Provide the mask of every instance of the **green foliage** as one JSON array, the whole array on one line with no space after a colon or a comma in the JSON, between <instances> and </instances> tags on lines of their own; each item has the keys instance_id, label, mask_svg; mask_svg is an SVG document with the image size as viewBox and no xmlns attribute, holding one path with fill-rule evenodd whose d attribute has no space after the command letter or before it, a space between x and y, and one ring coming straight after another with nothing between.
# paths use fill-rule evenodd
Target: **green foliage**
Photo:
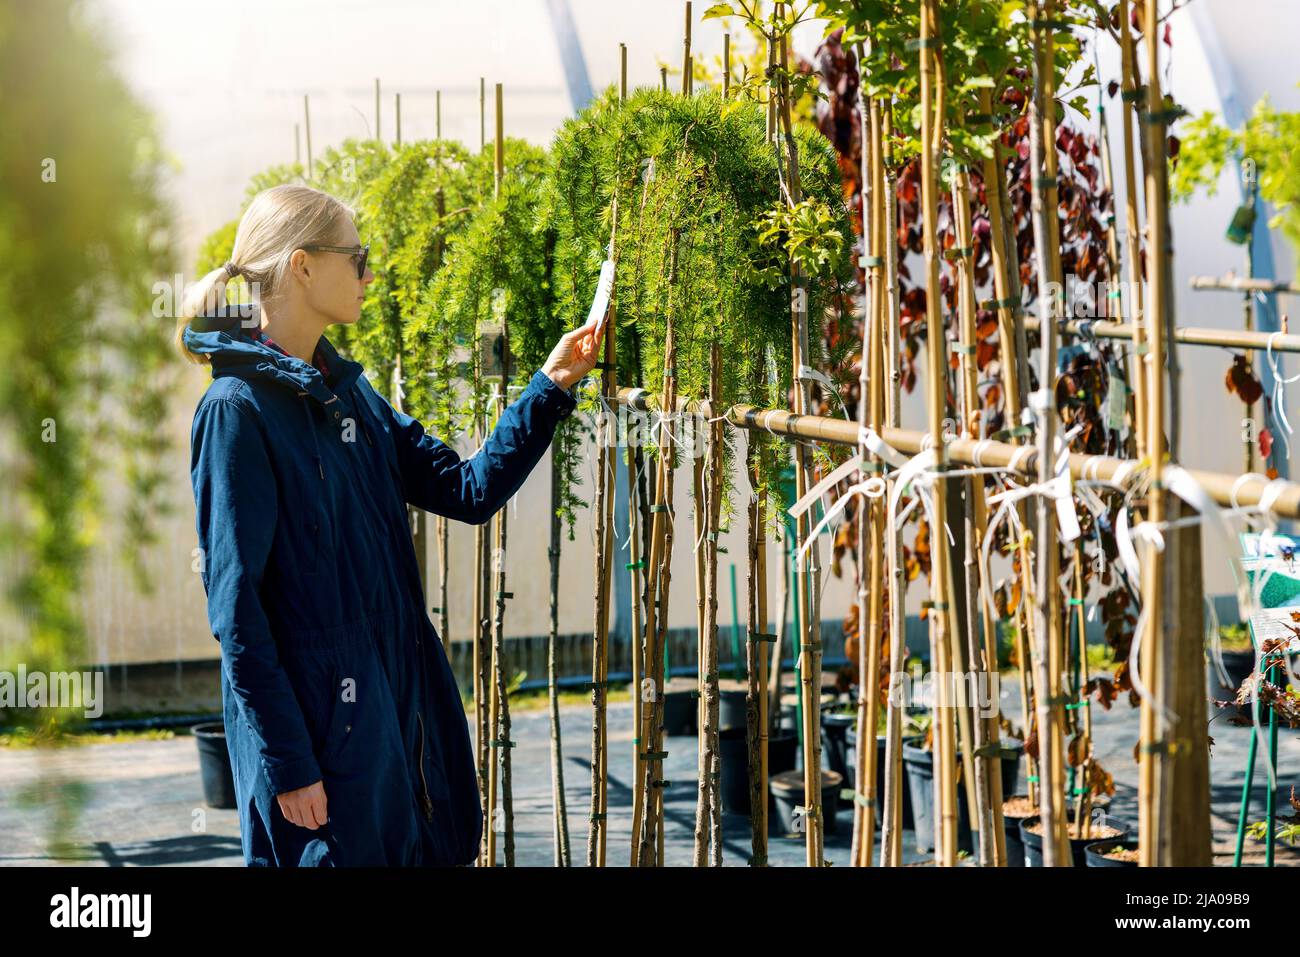
<instances>
[{"instance_id":1,"label":"green foliage","mask_svg":"<svg viewBox=\"0 0 1300 957\"><path fill-rule=\"evenodd\" d=\"M1268 224L1270 228L1279 228L1295 250L1300 250L1300 113L1278 111L1265 95L1255 106L1250 116L1239 130L1228 130L1212 112L1184 121L1182 139L1177 162L1171 170L1170 195L1174 201L1187 201L1201 189L1211 196L1216 193L1221 173L1228 162L1235 157L1249 158L1255 162L1260 197L1276 209Z\"/></svg>"},{"instance_id":2,"label":"green foliage","mask_svg":"<svg viewBox=\"0 0 1300 957\"><path fill-rule=\"evenodd\" d=\"M560 130L553 145L554 187L546 211L556 235L554 302L567 328L584 321L610 241L615 203L618 211L615 248L618 381L658 392L662 386L667 326L671 317L676 351L675 376L679 395L688 399L708 397L711 347L717 341L724 357L719 408L741 403L782 405L792 383L790 254L815 270L806 280L812 362L818 364L822 312L847 265L844 247L850 231L834 154L820 134L800 128L795 133L807 203L790 214L782 212L777 148L765 140L766 117L756 104L707 93L687 98L654 90L639 90L622 105L611 89ZM782 450L765 456L760 470L777 512ZM734 451L729 440L723 455L730 476ZM732 513L729 493L723 503L724 526Z\"/></svg>"},{"instance_id":3,"label":"green foliage","mask_svg":"<svg viewBox=\"0 0 1300 957\"><path fill-rule=\"evenodd\" d=\"M0 669L13 670L20 662L32 671L79 670L92 661L82 618L82 574L99 522L122 521L124 548L140 586L149 584L136 557L152 537L166 505L161 496L171 361L169 309L155 309L156 284L167 285L173 272L171 218L161 187L172 163L161 148L153 118L119 76L92 8L66 0L0 5L0 90L5 91L4 121L0 125L0 366L0 453L7 491L0 498L0 567L6 570L0 601ZM68 787L50 820L55 843L69 830L84 793ZM42 708L40 717L61 728L78 719L79 710ZM124 498L110 503L97 477L124 475ZM15 712L15 724L34 720L35 713Z\"/></svg>"}]
</instances>

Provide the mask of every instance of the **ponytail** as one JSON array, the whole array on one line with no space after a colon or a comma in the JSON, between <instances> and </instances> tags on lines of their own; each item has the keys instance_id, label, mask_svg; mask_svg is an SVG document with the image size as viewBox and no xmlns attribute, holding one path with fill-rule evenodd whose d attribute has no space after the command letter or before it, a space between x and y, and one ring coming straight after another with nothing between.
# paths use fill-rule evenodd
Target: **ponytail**
<instances>
[{"instance_id":1,"label":"ponytail","mask_svg":"<svg viewBox=\"0 0 1300 957\"><path fill-rule=\"evenodd\" d=\"M184 357L195 364L208 362L207 356L193 353L185 346L183 336L191 320L201 315L209 314L225 305L227 285L237 269L231 262L208 273L186 289L179 314L174 343Z\"/></svg>"}]
</instances>

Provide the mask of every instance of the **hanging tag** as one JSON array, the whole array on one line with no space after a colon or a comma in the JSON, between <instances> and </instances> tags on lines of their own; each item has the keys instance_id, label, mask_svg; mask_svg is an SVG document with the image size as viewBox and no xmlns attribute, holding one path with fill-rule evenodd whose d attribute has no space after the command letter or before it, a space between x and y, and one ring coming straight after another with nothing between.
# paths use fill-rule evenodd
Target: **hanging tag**
<instances>
[{"instance_id":1,"label":"hanging tag","mask_svg":"<svg viewBox=\"0 0 1300 957\"><path fill-rule=\"evenodd\" d=\"M1121 430L1124 425L1127 400L1127 387L1113 367L1110 371L1106 400L1106 411L1105 418L1107 428L1116 431Z\"/></svg>"},{"instance_id":2,"label":"hanging tag","mask_svg":"<svg viewBox=\"0 0 1300 957\"><path fill-rule=\"evenodd\" d=\"M611 295L614 277L615 265L612 260L606 259L602 265L595 297L588 315L586 325L595 320L599 320L595 333L595 341L600 343L609 312L609 300Z\"/></svg>"}]
</instances>

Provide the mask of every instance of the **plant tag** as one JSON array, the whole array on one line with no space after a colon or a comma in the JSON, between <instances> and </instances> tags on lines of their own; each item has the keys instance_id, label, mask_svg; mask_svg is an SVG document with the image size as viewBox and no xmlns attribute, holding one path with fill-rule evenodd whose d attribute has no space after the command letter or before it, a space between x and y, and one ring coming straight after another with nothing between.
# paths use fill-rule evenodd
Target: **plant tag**
<instances>
[{"instance_id":1,"label":"plant tag","mask_svg":"<svg viewBox=\"0 0 1300 957\"><path fill-rule=\"evenodd\" d=\"M612 290L615 270L615 263L607 258L602 265L597 289L586 324L590 324L594 320L599 320L595 333L595 341L600 343L609 312L609 302Z\"/></svg>"},{"instance_id":2,"label":"plant tag","mask_svg":"<svg viewBox=\"0 0 1300 957\"><path fill-rule=\"evenodd\" d=\"M1124 424L1127 400L1127 388L1120 376L1112 369L1109 379L1106 400L1106 422L1107 428L1117 431L1122 429Z\"/></svg>"}]
</instances>

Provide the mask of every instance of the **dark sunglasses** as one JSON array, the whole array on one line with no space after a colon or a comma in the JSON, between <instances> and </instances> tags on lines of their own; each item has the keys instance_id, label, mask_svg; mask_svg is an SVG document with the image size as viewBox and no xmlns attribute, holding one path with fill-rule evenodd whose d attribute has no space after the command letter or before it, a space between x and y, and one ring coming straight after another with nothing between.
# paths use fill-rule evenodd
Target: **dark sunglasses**
<instances>
[{"instance_id":1,"label":"dark sunglasses","mask_svg":"<svg viewBox=\"0 0 1300 957\"><path fill-rule=\"evenodd\" d=\"M355 256L359 256L357 263L357 278L362 279L366 269L370 245L351 247L328 245L313 244L299 247L307 251L325 251L349 254Z\"/></svg>"}]
</instances>

